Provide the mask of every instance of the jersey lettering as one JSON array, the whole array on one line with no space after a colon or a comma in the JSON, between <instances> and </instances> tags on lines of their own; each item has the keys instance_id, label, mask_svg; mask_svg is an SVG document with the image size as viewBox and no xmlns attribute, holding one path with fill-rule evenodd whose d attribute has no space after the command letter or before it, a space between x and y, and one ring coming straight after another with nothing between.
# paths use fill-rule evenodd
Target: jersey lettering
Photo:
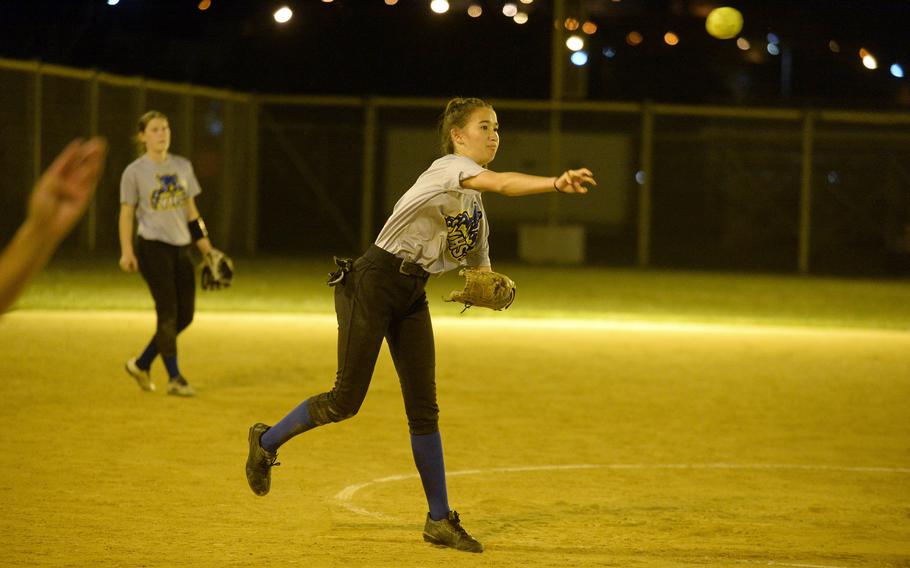
<instances>
[{"instance_id":1,"label":"jersey lettering","mask_svg":"<svg viewBox=\"0 0 910 568\"><path fill-rule=\"evenodd\" d=\"M483 214L475 202L472 214L465 210L453 216L445 216L447 231L447 241L448 251L455 260L460 261L464 259L470 251L476 247L480 228L480 222L483 217Z\"/></svg>"},{"instance_id":2,"label":"jersey lettering","mask_svg":"<svg viewBox=\"0 0 910 568\"><path fill-rule=\"evenodd\" d=\"M150 195L150 205L153 210L160 211L182 207L187 198L186 187L181 183L177 174L167 174L165 175L158 175L159 187L152 191Z\"/></svg>"}]
</instances>

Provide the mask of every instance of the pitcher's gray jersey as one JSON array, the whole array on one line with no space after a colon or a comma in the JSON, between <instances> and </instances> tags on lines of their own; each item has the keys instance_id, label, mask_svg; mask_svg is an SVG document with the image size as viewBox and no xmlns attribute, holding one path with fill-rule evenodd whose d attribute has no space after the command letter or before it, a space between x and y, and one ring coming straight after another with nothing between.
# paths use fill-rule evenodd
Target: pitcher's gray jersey
<instances>
[{"instance_id":1,"label":"pitcher's gray jersey","mask_svg":"<svg viewBox=\"0 0 910 568\"><path fill-rule=\"evenodd\" d=\"M376 240L376 245L401 258L418 264L430 273L440 273L463 266L490 266L488 239L489 227L480 192L461 187L461 181L481 173L486 170L468 157L450 154L436 159L397 202L392 213Z\"/></svg>"},{"instance_id":2,"label":"pitcher's gray jersey","mask_svg":"<svg viewBox=\"0 0 910 568\"><path fill-rule=\"evenodd\" d=\"M201 194L201 189L189 160L173 154L168 154L166 161L160 164L156 163L146 156L142 156L130 164L123 172L120 189L120 202L135 206L139 237L149 240L155 240L178 246L191 244L191 238L187 224L186 200Z\"/></svg>"}]
</instances>

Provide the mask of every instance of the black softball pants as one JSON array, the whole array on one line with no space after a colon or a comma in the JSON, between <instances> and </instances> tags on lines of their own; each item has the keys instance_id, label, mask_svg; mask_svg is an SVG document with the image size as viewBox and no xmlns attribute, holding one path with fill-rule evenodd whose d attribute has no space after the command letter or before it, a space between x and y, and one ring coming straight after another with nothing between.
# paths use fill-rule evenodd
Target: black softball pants
<instances>
[{"instance_id":1,"label":"black softball pants","mask_svg":"<svg viewBox=\"0 0 910 568\"><path fill-rule=\"evenodd\" d=\"M434 338L425 291L427 275L414 265L404 264L409 274L402 272L402 260L374 245L357 260L343 282L335 287L335 305L338 324L338 364L335 385L331 391L311 397L308 402L309 413L314 426L340 421L354 416L359 410L368 390L383 339L387 341L400 382L410 433L417 435L429 434L438 431L438 408L436 399Z\"/></svg>"},{"instance_id":2,"label":"black softball pants","mask_svg":"<svg viewBox=\"0 0 910 568\"><path fill-rule=\"evenodd\" d=\"M163 357L177 356L176 337L193 321L195 302L195 276L194 267L189 252L190 246L177 246L159 241L143 239L139 236L137 246L137 256L140 272L147 283L155 303L157 318L157 325L154 340L159 353Z\"/></svg>"}]
</instances>

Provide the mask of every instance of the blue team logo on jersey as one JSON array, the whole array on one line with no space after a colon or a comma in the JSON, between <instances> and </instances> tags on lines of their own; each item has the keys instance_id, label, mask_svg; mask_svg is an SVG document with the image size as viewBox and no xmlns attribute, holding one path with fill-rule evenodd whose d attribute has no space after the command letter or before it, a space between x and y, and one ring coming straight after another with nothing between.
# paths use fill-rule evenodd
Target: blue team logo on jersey
<instances>
[{"instance_id":1,"label":"blue team logo on jersey","mask_svg":"<svg viewBox=\"0 0 910 568\"><path fill-rule=\"evenodd\" d=\"M152 191L150 195L150 205L153 210L164 210L177 208L182 206L187 198L186 190L185 186L181 184L177 174L166 174L164 175L158 175L159 187Z\"/></svg>"},{"instance_id":2,"label":"blue team logo on jersey","mask_svg":"<svg viewBox=\"0 0 910 568\"><path fill-rule=\"evenodd\" d=\"M470 251L476 247L480 229L480 224L483 214L475 202L472 214L465 210L453 216L445 216L447 231L447 244L449 252L454 259L459 261L464 259Z\"/></svg>"}]
</instances>

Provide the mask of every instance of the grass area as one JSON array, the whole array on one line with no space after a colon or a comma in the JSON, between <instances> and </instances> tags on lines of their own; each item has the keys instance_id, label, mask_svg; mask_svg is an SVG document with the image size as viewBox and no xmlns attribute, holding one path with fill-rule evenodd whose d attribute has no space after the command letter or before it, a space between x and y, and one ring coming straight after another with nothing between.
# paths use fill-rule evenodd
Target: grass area
<instances>
[{"instance_id":1,"label":"grass area","mask_svg":"<svg viewBox=\"0 0 910 568\"><path fill-rule=\"evenodd\" d=\"M517 301L508 311L508 316L526 318L565 318L689 322L852 327L892 329L910 329L910 280L858 280L833 278L576 267L570 268L529 266L521 264L497 264L495 268L510 275L518 285ZM324 283L326 275L333 267L329 260L281 258L237 259L238 277L232 290L198 293L198 310L312 313L328 313L333 310L332 295ZM20 309L63 309L118 310L151 309L153 304L141 276L119 272L115 258L105 259L57 259L40 275L16 306ZM441 298L460 285L460 278L453 272L428 282L428 295L435 315L458 315L458 306L444 303ZM499 315L487 310L471 309L463 317L495 317Z\"/></svg>"}]
</instances>

